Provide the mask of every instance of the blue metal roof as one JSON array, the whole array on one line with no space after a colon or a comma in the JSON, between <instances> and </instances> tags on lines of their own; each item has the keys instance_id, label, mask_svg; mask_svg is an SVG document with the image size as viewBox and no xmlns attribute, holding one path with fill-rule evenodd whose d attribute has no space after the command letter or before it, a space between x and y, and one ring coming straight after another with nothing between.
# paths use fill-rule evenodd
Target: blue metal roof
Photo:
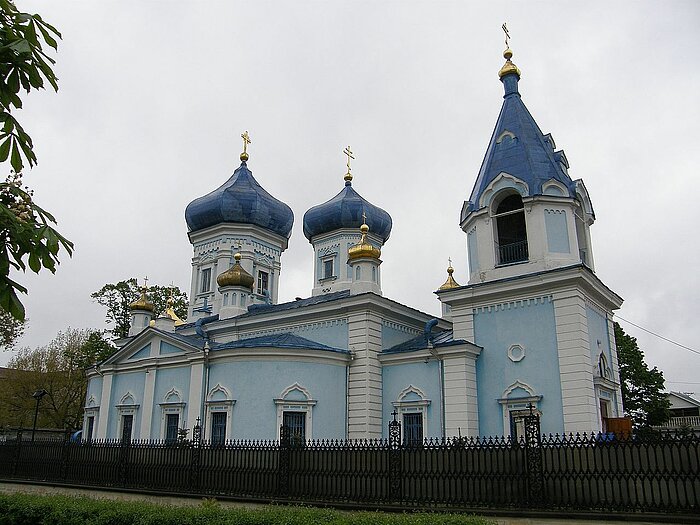
<instances>
[{"instance_id":1,"label":"blue metal roof","mask_svg":"<svg viewBox=\"0 0 700 525\"><path fill-rule=\"evenodd\" d=\"M385 243L389 237L392 226L392 219L386 211L368 202L353 189L350 181L347 181L343 190L327 202L310 208L305 214L303 220L303 229L305 237L310 240L314 236L343 228L349 228L358 229L363 223L362 213L366 213L366 221L371 233L380 236Z\"/></svg>"},{"instance_id":2,"label":"blue metal roof","mask_svg":"<svg viewBox=\"0 0 700 525\"><path fill-rule=\"evenodd\" d=\"M325 294L274 305L272 304L255 304L248 307L248 312L237 317L244 318L264 313L268 313L296 309L323 303L351 296L349 290L342 291Z\"/></svg>"},{"instance_id":3,"label":"blue metal roof","mask_svg":"<svg viewBox=\"0 0 700 525\"><path fill-rule=\"evenodd\" d=\"M303 338L290 333L281 333L278 334L249 338L231 342L212 345L211 350L215 351L228 349L268 347L275 348L310 349L349 354L349 351L332 347Z\"/></svg>"},{"instance_id":4,"label":"blue metal roof","mask_svg":"<svg viewBox=\"0 0 700 525\"><path fill-rule=\"evenodd\" d=\"M542 195L542 183L554 178L569 189L569 197L575 196L575 184L561 166L562 162L568 169L568 163L563 151L555 151L555 145L551 136L543 134L522 100L518 90L519 75L513 73L505 75L501 80L505 89L504 101L478 176L467 205L467 212L473 211L479 208L479 199L486 188L502 171L520 179L529 185L529 196Z\"/></svg>"},{"instance_id":5,"label":"blue metal roof","mask_svg":"<svg viewBox=\"0 0 700 525\"><path fill-rule=\"evenodd\" d=\"M428 339L425 334L421 334L421 335L382 351L384 354L416 351L428 348ZM468 341L459 339L455 340L453 337L453 330L446 330L435 334L431 334L431 341L433 348L437 348L468 343Z\"/></svg>"},{"instance_id":6,"label":"blue metal roof","mask_svg":"<svg viewBox=\"0 0 700 525\"><path fill-rule=\"evenodd\" d=\"M190 232L201 230L222 223L240 223L257 225L287 238L291 235L294 218L293 213L290 207L272 196L256 181L251 172L247 167L246 162L242 162L228 181L212 192L191 202L185 210L185 218Z\"/></svg>"}]
</instances>

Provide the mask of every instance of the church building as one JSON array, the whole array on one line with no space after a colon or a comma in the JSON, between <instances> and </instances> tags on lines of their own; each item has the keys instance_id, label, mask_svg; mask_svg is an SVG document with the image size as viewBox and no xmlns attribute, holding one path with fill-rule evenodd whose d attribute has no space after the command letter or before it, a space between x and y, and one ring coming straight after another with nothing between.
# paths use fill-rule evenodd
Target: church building
<instances>
[{"instance_id":1,"label":"church building","mask_svg":"<svg viewBox=\"0 0 700 525\"><path fill-rule=\"evenodd\" d=\"M179 319L171 309L155 320L146 289L132 305L131 333L115 354L89 371L84 424L84 439L148 439L173 441L200 422L205 441L278 439L284 425L300 440L386 438L390 420L397 416L405 443L452 436L523 436L522 417L532 409L540 414L543 433L597 432L605 430L606 418L623 415L612 313L623 301L596 276L589 229L596 217L583 180L571 180L567 158L549 133L544 135L520 98L520 74L507 47L499 76L504 88L504 102L473 188L459 215L469 258L469 282L459 286L448 267L446 281L436 291L442 314L440 319L388 298L382 294L381 249L390 237L393 222L388 212L363 198L353 184L348 147L347 173L338 194L304 213L303 231L314 252L313 287L309 297L278 303L283 253L288 246L294 218L291 207L269 194L257 181L249 167L247 131L240 166L219 188L190 202L184 213L192 246L190 303L186 322Z\"/></svg>"}]
</instances>

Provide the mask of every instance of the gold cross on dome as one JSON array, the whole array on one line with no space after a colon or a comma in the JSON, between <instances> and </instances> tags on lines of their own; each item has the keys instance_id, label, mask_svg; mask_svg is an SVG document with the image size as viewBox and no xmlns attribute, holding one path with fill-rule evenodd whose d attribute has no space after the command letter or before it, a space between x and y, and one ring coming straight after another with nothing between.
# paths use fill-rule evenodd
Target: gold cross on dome
<instances>
[{"instance_id":1,"label":"gold cross on dome","mask_svg":"<svg viewBox=\"0 0 700 525\"><path fill-rule=\"evenodd\" d=\"M363 224L366 224L366 214L364 210L363 211L362 216L363 220Z\"/></svg>"},{"instance_id":2,"label":"gold cross on dome","mask_svg":"<svg viewBox=\"0 0 700 525\"><path fill-rule=\"evenodd\" d=\"M144 288L147 288L148 278L146 275L144 278Z\"/></svg>"},{"instance_id":3,"label":"gold cross on dome","mask_svg":"<svg viewBox=\"0 0 700 525\"><path fill-rule=\"evenodd\" d=\"M448 266L450 267L452 266L452 262L450 257L448 257Z\"/></svg>"},{"instance_id":4,"label":"gold cross on dome","mask_svg":"<svg viewBox=\"0 0 700 525\"><path fill-rule=\"evenodd\" d=\"M509 46L509 41L510 37L508 29L506 23L504 22L502 26L502 28L505 34L505 44L508 49Z\"/></svg>"},{"instance_id":5,"label":"gold cross on dome","mask_svg":"<svg viewBox=\"0 0 700 525\"><path fill-rule=\"evenodd\" d=\"M243 154L247 153L247 145L251 143L251 141L247 129L242 135L241 133L241 137L243 140L244 147Z\"/></svg>"},{"instance_id":6,"label":"gold cross on dome","mask_svg":"<svg viewBox=\"0 0 700 525\"><path fill-rule=\"evenodd\" d=\"M343 151L344 154L348 156L347 165L348 170L349 172L351 168L350 165L350 160L352 159L354 160L355 158L352 151L351 152L350 146L347 146Z\"/></svg>"}]
</instances>

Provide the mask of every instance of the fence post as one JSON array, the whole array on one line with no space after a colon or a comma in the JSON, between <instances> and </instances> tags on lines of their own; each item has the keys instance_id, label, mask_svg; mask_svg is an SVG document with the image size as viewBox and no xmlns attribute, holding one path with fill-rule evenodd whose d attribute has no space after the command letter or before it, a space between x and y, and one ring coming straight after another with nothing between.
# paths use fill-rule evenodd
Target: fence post
<instances>
[{"instance_id":1,"label":"fence post","mask_svg":"<svg viewBox=\"0 0 700 525\"><path fill-rule=\"evenodd\" d=\"M401 434L401 426L400 422L396 420L397 411L392 412L393 419L389 424L389 479L390 487L389 495L391 500L396 502L402 500L402 457Z\"/></svg>"},{"instance_id":2,"label":"fence post","mask_svg":"<svg viewBox=\"0 0 700 525\"><path fill-rule=\"evenodd\" d=\"M128 463L129 457L130 439L122 439L120 443L120 448L118 464L118 482L120 487L126 487L128 482L129 472L129 467Z\"/></svg>"},{"instance_id":3,"label":"fence post","mask_svg":"<svg viewBox=\"0 0 700 525\"><path fill-rule=\"evenodd\" d=\"M16 443L14 453L13 463L12 470L12 477L16 476L18 471L22 445L22 428L20 427L17 432Z\"/></svg>"},{"instance_id":4,"label":"fence post","mask_svg":"<svg viewBox=\"0 0 700 525\"><path fill-rule=\"evenodd\" d=\"M531 402L529 405L530 414L524 417L525 433L525 445L528 497L528 505L532 507L538 507L543 503L544 493L542 456L540 426L540 415L534 412L534 407Z\"/></svg>"},{"instance_id":5,"label":"fence post","mask_svg":"<svg viewBox=\"0 0 700 525\"><path fill-rule=\"evenodd\" d=\"M284 425L280 427L280 437L278 461L278 495L285 497L289 495L290 467L291 432L289 427Z\"/></svg>"},{"instance_id":6,"label":"fence post","mask_svg":"<svg viewBox=\"0 0 700 525\"><path fill-rule=\"evenodd\" d=\"M191 453L190 472L190 486L193 491L198 492L200 489L201 455L201 419L198 417L192 433L192 442L190 446Z\"/></svg>"},{"instance_id":7,"label":"fence post","mask_svg":"<svg viewBox=\"0 0 700 525\"><path fill-rule=\"evenodd\" d=\"M61 462L60 467L60 480L65 481L67 477L70 447L70 440L71 434L69 429L66 429L62 446Z\"/></svg>"}]
</instances>

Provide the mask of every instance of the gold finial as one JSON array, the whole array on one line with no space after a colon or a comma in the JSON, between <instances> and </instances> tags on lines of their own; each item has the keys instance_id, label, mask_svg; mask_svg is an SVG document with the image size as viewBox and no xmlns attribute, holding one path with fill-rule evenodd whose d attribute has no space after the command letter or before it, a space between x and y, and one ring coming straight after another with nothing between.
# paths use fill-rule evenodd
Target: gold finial
<instances>
[{"instance_id":1,"label":"gold finial","mask_svg":"<svg viewBox=\"0 0 700 525\"><path fill-rule=\"evenodd\" d=\"M350 146L347 146L343 151L344 154L347 155L347 171L343 179L347 182L351 182L353 178L352 174L351 173L351 159L355 159L354 155L353 157L353 152L351 151Z\"/></svg>"},{"instance_id":2,"label":"gold finial","mask_svg":"<svg viewBox=\"0 0 700 525\"><path fill-rule=\"evenodd\" d=\"M360 227L360 229L362 236L359 243L350 247L348 250L348 259L353 260L367 257L377 259L381 256L381 250L366 241L367 234L369 231L369 227L366 223L366 215L363 209L362 218L363 216L363 223Z\"/></svg>"},{"instance_id":3,"label":"gold finial","mask_svg":"<svg viewBox=\"0 0 700 525\"><path fill-rule=\"evenodd\" d=\"M252 143L251 142L247 129L242 135L241 133L241 137L243 140L243 151L240 156L240 160L244 162L246 162L247 161L249 157L247 153L247 145Z\"/></svg>"},{"instance_id":4,"label":"gold finial","mask_svg":"<svg viewBox=\"0 0 700 525\"><path fill-rule=\"evenodd\" d=\"M439 290L448 290L454 288L460 287L460 285L454 280L453 275L454 270L452 266L451 258L448 258L448 266L447 271L448 275L447 279L444 284L440 286Z\"/></svg>"},{"instance_id":5,"label":"gold finial","mask_svg":"<svg viewBox=\"0 0 700 525\"><path fill-rule=\"evenodd\" d=\"M144 278L144 288L148 289L147 285L148 281L148 277L146 275Z\"/></svg>"},{"instance_id":6,"label":"gold finial","mask_svg":"<svg viewBox=\"0 0 700 525\"><path fill-rule=\"evenodd\" d=\"M510 73L514 73L520 76L520 71L515 64L512 63L510 59L512 58L513 54L509 47L510 35L506 23L502 24L502 28L505 34L505 42L506 48L503 53L503 56L506 60L506 62L499 72L499 79L506 75Z\"/></svg>"},{"instance_id":7,"label":"gold finial","mask_svg":"<svg viewBox=\"0 0 700 525\"><path fill-rule=\"evenodd\" d=\"M129 305L130 310L144 310L152 312L154 311L154 305L148 299L146 295L148 289L147 285L148 279L146 276L144 279L144 286L139 289L141 293L140 297Z\"/></svg>"},{"instance_id":8,"label":"gold finial","mask_svg":"<svg viewBox=\"0 0 700 525\"><path fill-rule=\"evenodd\" d=\"M241 254L237 252L234 255L235 264L217 277L217 283L219 287L232 286L242 286L248 289L252 289L254 282L254 278L240 265Z\"/></svg>"}]
</instances>

